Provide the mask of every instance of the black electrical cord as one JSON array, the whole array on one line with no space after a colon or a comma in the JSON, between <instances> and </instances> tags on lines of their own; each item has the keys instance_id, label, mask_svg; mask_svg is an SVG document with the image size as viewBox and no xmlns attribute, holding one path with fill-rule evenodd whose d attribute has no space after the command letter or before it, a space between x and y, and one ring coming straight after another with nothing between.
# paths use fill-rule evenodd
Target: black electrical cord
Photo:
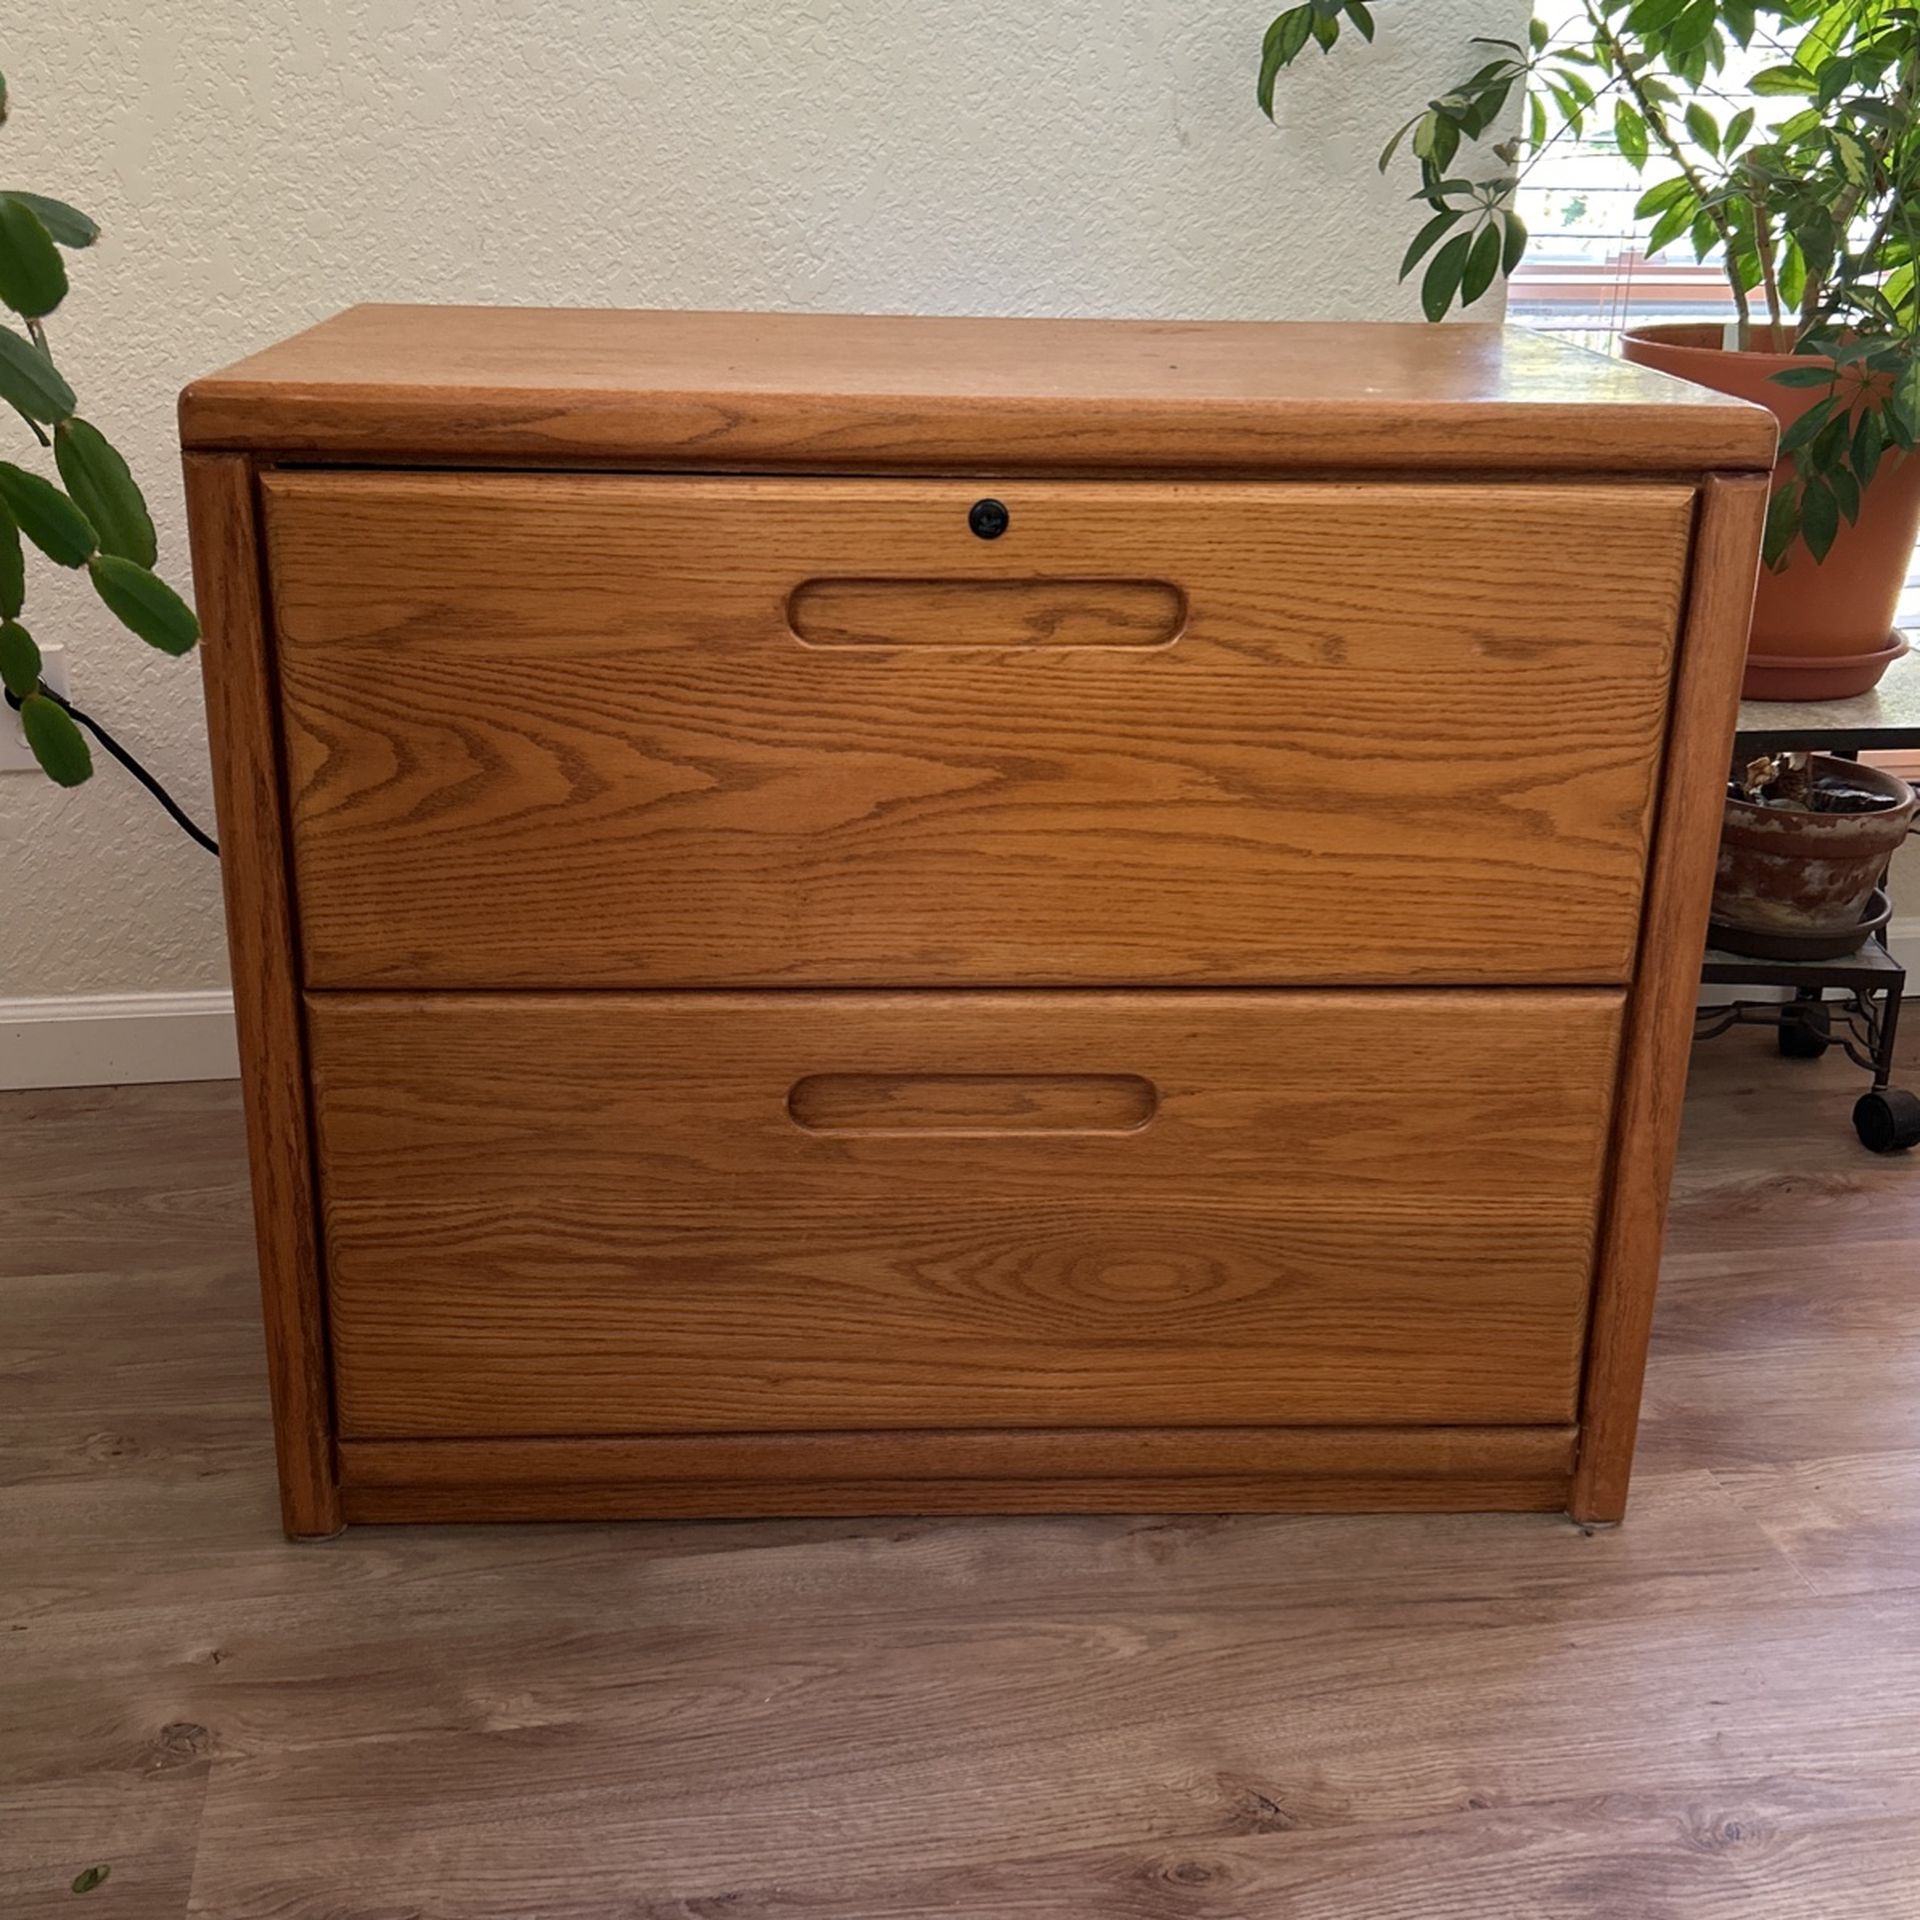
<instances>
[{"instance_id":1,"label":"black electrical cord","mask_svg":"<svg viewBox=\"0 0 1920 1920\"><path fill-rule=\"evenodd\" d=\"M218 843L189 817L158 780L93 717L75 706L55 690L42 684L39 691L95 737L103 748L130 773L157 801L170 818L198 845L218 858ZM17 712L22 702L9 688L5 695L7 706Z\"/></svg>"}]
</instances>

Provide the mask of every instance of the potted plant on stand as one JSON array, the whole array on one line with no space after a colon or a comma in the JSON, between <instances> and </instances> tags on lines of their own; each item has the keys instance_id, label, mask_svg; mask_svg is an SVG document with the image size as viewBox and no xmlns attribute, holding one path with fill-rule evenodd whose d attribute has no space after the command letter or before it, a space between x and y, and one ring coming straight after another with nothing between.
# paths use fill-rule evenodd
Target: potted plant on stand
<instances>
[{"instance_id":1,"label":"potted plant on stand","mask_svg":"<svg viewBox=\"0 0 1920 1920\"><path fill-rule=\"evenodd\" d=\"M1752 698L1827 698L1865 691L1906 647L1892 626L1920 526L1920 356L1920 111L1920 11L1879 0L1578 0L1559 29L1536 17L1526 43L1483 40L1479 67L1407 119L1380 159L1410 167L1426 212L1401 265L1403 279L1419 272L1424 310L1433 321L1478 302L1525 257L1528 237L1513 200L1530 166L1560 139L1608 133L1629 165L1651 179L1637 210L1650 223L1648 254L1684 243L1725 270L1732 320L1722 325L1654 325L1627 334L1625 357L1771 407L1783 433L1744 690ZM1351 33L1371 42L1376 22L1364 0L1307 0L1278 15L1266 33L1259 79L1260 104L1271 116L1278 74L1311 46L1330 51ZM1519 134L1487 142L1523 99Z\"/></svg>"}]
</instances>

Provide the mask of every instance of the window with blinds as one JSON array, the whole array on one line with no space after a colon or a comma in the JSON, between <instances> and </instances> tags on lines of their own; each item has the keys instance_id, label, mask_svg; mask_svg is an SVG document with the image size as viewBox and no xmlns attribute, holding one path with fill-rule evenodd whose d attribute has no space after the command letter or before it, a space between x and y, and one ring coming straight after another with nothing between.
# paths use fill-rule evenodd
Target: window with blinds
<instances>
[{"instance_id":1,"label":"window with blinds","mask_svg":"<svg viewBox=\"0 0 1920 1920\"><path fill-rule=\"evenodd\" d=\"M1520 191L1519 209L1533 240L1509 288L1508 316L1512 321L1607 352L1616 351L1620 334L1635 324L1668 321L1731 321L1734 312L1716 250L1699 263L1684 239L1651 260L1642 251L1651 223L1635 219L1634 208L1648 183L1665 175L1653 166L1643 180L1621 155L1612 136L1611 101L1603 101L1580 140L1564 135L1536 161ZM1736 55L1708 101L1723 125L1743 107L1754 107L1762 127L1804 106L1803 100L1755 97L1743 84L1746 78L1779 55L1754 52L1742 61ZM1920 560L1917 555L1899 611L1902 626L1920 625Z\"/></svg>"}]
</instances>

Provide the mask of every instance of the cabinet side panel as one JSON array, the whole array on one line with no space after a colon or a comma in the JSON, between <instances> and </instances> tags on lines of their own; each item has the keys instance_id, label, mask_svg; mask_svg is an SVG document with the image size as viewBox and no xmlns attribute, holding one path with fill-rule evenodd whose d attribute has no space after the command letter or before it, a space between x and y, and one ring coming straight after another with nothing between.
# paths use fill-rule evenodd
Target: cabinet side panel
<instances>
[{"instance_id":1,"label":"cabinet side panel","mask_svg":"<svg viewBox=\"0 0 1920 1920\"><path fill-rule=\"evenodd\" d=\"M315 1219L303 1031L294 967L295 937L287 862L275 697L263 617L253 475L245 455L188 453L184 461L196 597L204 631L202 653L252 1183L266 1344L284 1525L290 1536L329 1535L343 1526L334 1450Z\"/></svg>"},{"instance_id":2,"label":"cabinet side panel","mask_svg":"<svg viewBox=\"0 0 1920 1920\"><path fill-rule=\"evenodd\" d=\"M1611 1191L1601 1242L1571 1511L1577 1520L1611 1523L1624 1514L1679 1128L1730 746L1734 731L1769 484L1765 475L1710 476L1703 486L1635 988L1630 999L1619 1092Z\"/></svg>"}]
</instances>

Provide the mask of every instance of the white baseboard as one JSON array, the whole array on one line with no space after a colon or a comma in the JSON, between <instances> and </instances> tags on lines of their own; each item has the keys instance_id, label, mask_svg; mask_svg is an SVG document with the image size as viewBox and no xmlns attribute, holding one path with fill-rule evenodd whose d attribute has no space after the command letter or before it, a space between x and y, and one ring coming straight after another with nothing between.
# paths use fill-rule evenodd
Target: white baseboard
<instances>
[{"instance_id":1,"label":"white baseboard","mask_svg":"<svg viewBox=\"0 0 1920 1920\"><path fill-rule=\"evenodd\" d=\"M233 1078L239 1071L231 992L208 991L0 998L0 1090L99 1086Z\"/></svg>"}]
</instances>

